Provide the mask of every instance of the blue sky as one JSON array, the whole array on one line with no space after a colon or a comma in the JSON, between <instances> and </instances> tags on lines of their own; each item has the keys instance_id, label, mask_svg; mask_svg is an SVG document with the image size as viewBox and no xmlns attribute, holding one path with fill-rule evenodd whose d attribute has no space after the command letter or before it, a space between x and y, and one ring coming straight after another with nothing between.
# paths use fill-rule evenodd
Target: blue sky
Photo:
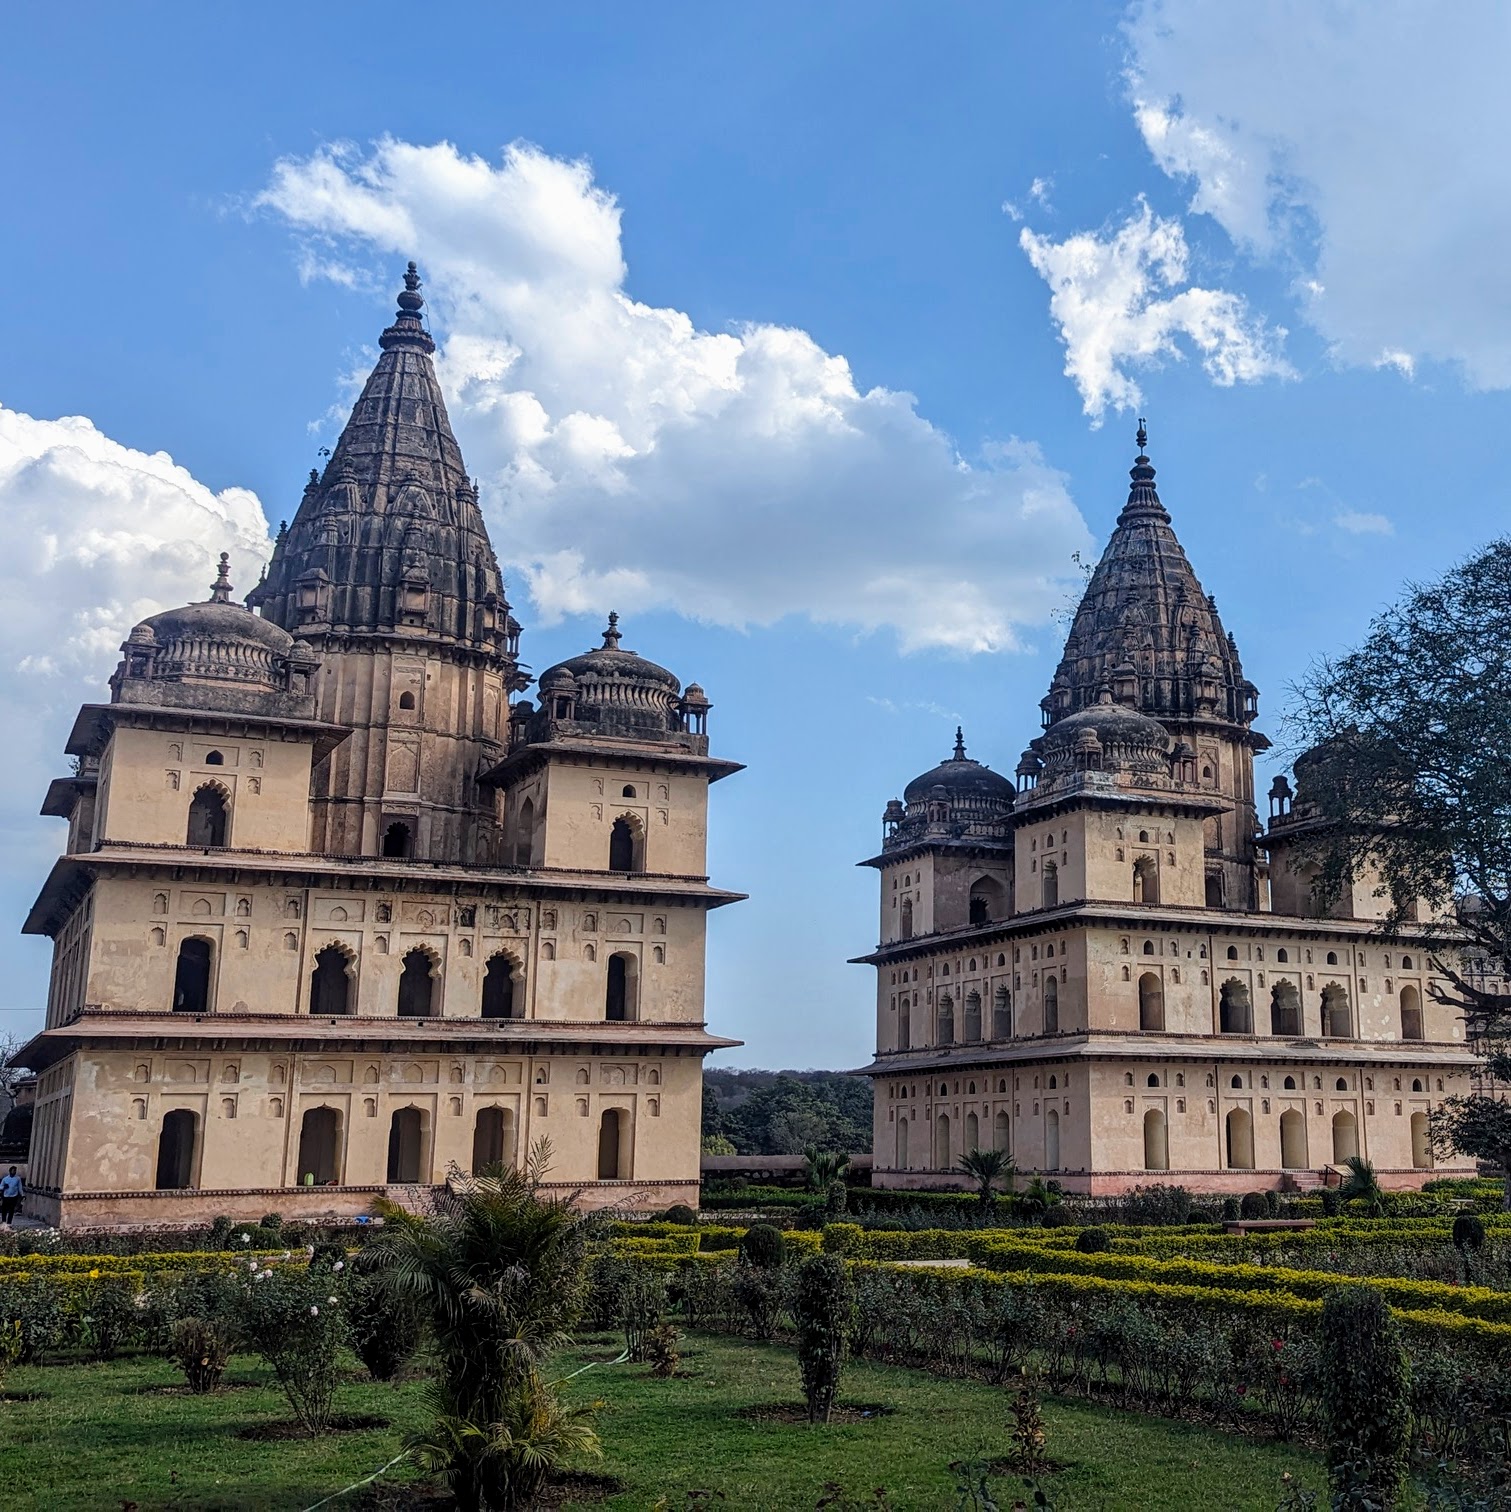
<instances>
[{"instance_id":1,"label":"blue sky","mask_svg":"<svg viewBox=\"0 0 1511 1512\"><path fill-rule=\"evenodd\" d=\"M537 670L594 642L604 611L620 609L630 645L710 690L714 746L749 768L713 791L713 877L752 898L712 918L708 1010L715 1029L747 1040L730 1064L859 1065L871 1046L871 973L843 963L875 941L874 876L852 864L875 849L883 803L947 752L958 720L973 754L1009 772L1033 733L1077 578L1070 554L1098 551L1122 502L1138 413L1178 532L1261 689L1262 727L1279 737L1288 684L1312 655L1349 644L1408 578L1430 575L1503 528L1511 301L1501 265L1511 203L1501 121L1511 22L1501 8L1276 4L1248 9L1170 0L1157 6L559 6L33 7L11 17L0 82L7 341L0 373L0 643L14 724L0 817L0 908L18 924L62 836L35 812L77 703L101 695L120 638L146 612L204 594L215 553L230 548L245 586L370 362L406 257L420 260L452 409ZM45 995L47 943L10 937L0 1028L33 1028ZM1414 109L1396 108L1408 64Z\"/></svg>"}]
</instances>

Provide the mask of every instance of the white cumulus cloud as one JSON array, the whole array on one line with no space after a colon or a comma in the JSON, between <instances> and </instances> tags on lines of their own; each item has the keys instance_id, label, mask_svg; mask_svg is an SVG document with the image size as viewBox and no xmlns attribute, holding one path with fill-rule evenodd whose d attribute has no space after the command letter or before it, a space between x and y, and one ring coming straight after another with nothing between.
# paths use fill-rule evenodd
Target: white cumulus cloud
<instances>
[{"instance_id":1,"label":"white cumulus cloud","mask_svg":"<svg viewBox=\"0 0 1511 1512\"><path fill-rule=\"evenodd\" d=\"M663 606L708 622L745 627L800 613L817 621L895 631L904 646L983 651L1015 646L1022 626L1045 622L1057 602L1071 553L1089 542L1062 476L1032 443L1014 440L964 457L950 437L919 415L912 395L859 384L846 361L801 330L756 322L725 331L703 331L685 311L640 303L630 293L617 204L588 167L516 143L494 162L450 146L384 139L367 151L337 145L279 163L258 202L294 228L305 275L351 281L406 256L420 261L442 345L437 363L470 469L479 476L499 556L523 572L539 615Z\"/></svg>"},{"instance_id":2,"label":"white cumulus cloud","mask_svg":"<svg viewBox=\"0 0 1511 1512\"><path fill-rule=\"evenodd\" d=\"M1099 425L1108 407L1127 410L1141 402L1135 370L1182 357L1188 347L1196 351L1208 376L1221 386L1293 374L1281 351L1285 329L1272 329L1252 313L1243 297L1229 291L1188 285L1189 253L1181 222L1157 216L1143 199L1121 226L1102 232L1084 231L1057 241L1026 228L1020 232L1020 245L1050 289L1050 310L1066 349L1065 371L1081 394L1085 413Z\"/></svg>"},{"instance_id":3,"label":"white cumulus cloud","mask_svg":"<svg viewBox=\"0 0 1511 1512\"><path fill-rule=\"evenodd\" d=\"M1511 161L1503 146L1511 127L1511 96L1504 81L1511 50L1511 8L1492 0L1461 0L1451 5L1273 0L1245 7L1202 0L1146 0L1129 13L1130 85L1135 119L1155 160L1166 173L1192 187L1191 210L1213 216L1242 249L1296 271L1305 313L1344 364L1392 367L1408 378L1423 359L1455 364L1474 388L1511 387L1511 315L1502 251L1511 239Z\"/></svg>"}]
</instances>

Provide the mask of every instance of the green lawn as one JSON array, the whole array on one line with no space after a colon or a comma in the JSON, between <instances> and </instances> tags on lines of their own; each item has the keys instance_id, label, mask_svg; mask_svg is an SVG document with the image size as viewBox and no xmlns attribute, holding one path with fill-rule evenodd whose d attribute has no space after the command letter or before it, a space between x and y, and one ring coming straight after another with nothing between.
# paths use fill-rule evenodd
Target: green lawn
<instances>
[{"instance_id":1,"label":"green lawn","mask_svg":"<svg viewBox=\"0 0 1511 1512\"><path fill-rule=\"evenodd\" d=\"M699 1335L689 1338L681 1376L658 1382L641 1367L603 1366L576 1378L569 1391L605 1402L598 1421L606 1456L582 1467L620 1478L624 1490L592 1505L618 1512L647 1512L664 1495L668 1509L685 1507L689 1490L721 1492L729 1509L812 1509L827 1482L838 1482L857 1503L882 1486L893 1510L955 1507L953 1459L1004 1452L1008 1398L1000 1389L889 1367L855 1363L847 1368L845 1399L891 1407L892 1415L828 1428L753 1421L740 1408L797 1401L797 1371L791 1350ZM37 1400L0 1402L0 1507L111 1510L133 1501L142 1509L300 1509L376 1469L398 1452L402 1431L417 1409L417 1385L390 1388L355 1381L340 1388L338 1411L385 1416L393 1425L310 1441L261 1442L237 1437L243 1428L288 1419L283 1397L259 1362L239 1356L226 1378L237 1388L200 1399L152 1391L180 1380L172 1366L147 1357L108 1364L17 1368L6 1382L9 1394L40 1393ZM1291 1446L1266 1444L1079 1402L1051 1402L1046 1405L1050 1455L1066 1467L1043 1482L1055 1509L1274 1509L1287 1469L1317 1489L1324 1479L1317 1459ZM617 1341L603 1340L563 1359L562 1373L617 1352ZM1010 1477L995 1483L1004 1506L1011 1506L1019 1484Z\"/></svg>"}]
</instances>

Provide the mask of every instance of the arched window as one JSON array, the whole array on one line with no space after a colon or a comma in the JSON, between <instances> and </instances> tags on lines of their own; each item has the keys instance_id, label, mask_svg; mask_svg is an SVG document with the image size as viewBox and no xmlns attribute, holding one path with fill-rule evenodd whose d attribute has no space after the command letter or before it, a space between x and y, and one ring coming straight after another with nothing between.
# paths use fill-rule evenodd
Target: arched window
<instances>
[{"instance_id":1,"label":"arched window","mask_svg":"<svg viewBox=\"0 0 1511 1512\"><path fill-rule=\"evenodd\" d=\"M1239 952L1236 946L1231 945L1227 948L1226 955L1226 959L1235 962L1239 960Z\"/></svg>"},{"instance_id":2,"label":"arched window","mask_svg":"<svg viewBox=\"0 0 1511 1512\"><path fill-rule=\"evenodd\" d=\"M1351 1011L1346 987L1340 984L1330 984L1323 989L1321 1008L1322 1033L1324 1037L1352 1038Z\"/></svg>"},{"instance_id":3,"label":"arched window","mask_svg":"<svg viewBox=\"0 0 1511 1512\"><path fill-rule=\"evenodd\" d=\"M1045 862L1042 875L1043 904L1045 908L1056 906L1059 901L1058 868L1054 862Z\"/></svg>"},{"instance_id":4,"label":"arched window","mask_svg":"<svg viewBox=\"0 0 1511 1512\"><path fill-rule=\"evenodd\" d=\"M904 899L901 906L900 938L904 940L912 938L913 934L913 906L910 899Z\"/></svg>"},{"instance_id":5,"label":"arched window","mask_svg":"<svg viewBox=\"0 0 1511 1512\"><path fill-rule=\"evenodd\" d=\"M1060 1145L1060 1125L1058 1112L1054 1109L1049 1109L1046 1115L1045 1126L1045 1168L1049 1170L1058 1170L1061 1162Z\"/></svg>"},{"instance_id":6,"label":"arched window","mask_svg":"<svg viewBox=\"0 0 1511 1512\"><path fill-rule=\"evenodd\" d=\"M1336 951L1328 951L1326 955L1326 964L1330 965L1334 965L1338 964L1338 957Z\"/></svg>"},{"instance_id":7,"label":"arched window","mask_svg":"<svg viewBox=\"0 0 1511 1512\"><path fill-rule=\"evenodd\" d=\"M1138 985L1139 1003L1139 1028L1145 1031L1161 1031L1165 1028L1164 1013L1163 984L1158 975L1152 972L1147 972L1140 976Z\"/></svg>"},{"instance_id":8,"label":"arched window","mask_svg":"<svg viewBox=\"0 0 1511 1512\"><path fill-rule=\"evenodd\" d=\"M523 1016L522 1004L516 1004L515 981L516 964L507 956L498 953L488 960L482 990L481 1015L484 1019L506 1019Z\"/></svg>"},{"instance_id":9,"label":"arched window","mask_svg":"<svg viewBox=\"0 0 1511 1512\"><path fill-rule=\"evenodd\" d=\"M1422 1040L1424 1036L1420 995L1416 986L1408 985L1400 989L1401 1035L1403 1040Z\"/></svg>"},{"instance_id":10,"label":"arched window","mask_svg":"<svg viewBox=\"0 0 1511 1512\"><path fill-rule=\"evenodd\" d=\"M213 947L210 941L199 937L191 937L181 941L177 959L172 1007L175 1012L203 1014L209 1011Z\"/></svg>"},{"instance_id":11,"label":"arched window","mask_svg":"<svg viewBox=\"0 0 1511 1512\"><path fill-rule=\"evenodd\" d=\"M1413 969L1413 963L1411 955L1403 955L1401 961L1401 967L1404 971Z\"/></svg>"},{"instance_id":12,"label":"arched window","mask_svg":"<svg viewBox=\"0 0 1511 1512\"><path fill-rule=\"evenodd\" d=\"M1151 956L1156 954L1156 949L1153 940L1144 940L1142 948L1143 955Z\"/></svg>"},{"instance_id":13,"label":"arched window","mask_svg":"<svg viewBox=\"0 0 1511 1512\"><path fill-rule=\"evenodd\" d=\"M1242 1088L1244 1084L1241 1075L1236 1074L1231 1077L1230 1084L1231 1088L1238 1089Z\"/></svg>"},{"instance_id":14,"label":"arched window","mask_svg":"<svg viewBox=\"0 0 1511 1512\"><path fill-rule=\"evenodd\" d=\"M429 952L417 946L404 955L398 993L398 1017L424 1018L433 1016L435 1011L436 962Z\"/></svg>"},{"instance_id":15,"label":"arched window","mask_svg":"<svg viewBox=\"0 0 1511 1512\"><path fill-rule=\"evenodd\" d=\"M1419 1078L1413 1078L1411 1086L1412 1092L1417 1093L1424 1091L1423 1081Z\"/></svg>"},{"instance_id":16,"label":"arched window","mask_svg":"<svg viewBox=\"0 0 1511 1512\"><path fill-rule=\"evenodd\" d=\"M1297 1037L1302 1033L1300 997L1295 984L1287 980L1273 983L1271 990L1271 1033L1278 1036Z\"/></svg>"},{"instance_id":17,"label":"arched window","mask_svg":"<svg viewBox=\"0 0 1511 1512\"><path fill-rule=\"evenodd\" d=\"M1160 1078L1158 1073L1150 1072L1147 1077L1147 1086L1151 1088L1157 1088L1161 1085Z\"/></svg>"},{"instance_id":18,"label":"arched window","mask_svg":"<svg viewBox=\"0 0 1511 1512\"><path fill-rule=\"evenodd\" d=\"M951 1170L953 1163L951 1152L951 1129L949 1116L941 1113L937 1116L934 1127L933 1168L942 1171Z\"/></svg>"},{"instance_id":19,"label":"arched window","mask_svg":"<svg viewBox=\"0 0 1511 1512\"><path fill-rule=\"evenodd\" d=\"M1252 1116L1246 1109L1234 1108L1226 1116L1226 1165L1232 1169L1253 1169L1255 1164Z\"/></svg>"},{"instance_id":20,"label":"arched window","mask_svg":"<svg viewBox=\"0 0 1511 1512\"><path fill-rule=\"evenodd\" d=\"M994 993L992 1015L992 1039L997 1040L1006 1039L1012 1037L1012 1030L1010 996L1006 986L999 986Z\"/></svg>"},{"instance_id":21,"label":"arched window","mask_svg":"<svg viewBox=\"0 0 1511 1512\"><path fill-rule=\"evenodd\" d=\"M607 964L605 1000L605 1021L632 1021L638 1018L638 963L633 955L625 952L616 952L609 957Z\"/></svg>"},{"instance_id":22,"label":"arched window","mask_svg":"<svg viewBox=\"0 0 1511 1512\"><path fill-rule=\"evenodd\" d=\"M1051 973L1045 980L1043 991L1044 1031L1047 1034L1059 1032L1058 991L1058 981Z\"/></svg>"},{"instance_id":23,"label":"arched window","mask_svg":"<svg viewBox=\"0 0 1511 1512\"><path fill-rule=\"evenodd\" d=\"M979 1129L979 1117L974 1111L966 1115L965 1126L965 1137L963 1151L968 1152L980 1150Z\"/></svg>"},{"instance_id":24,"label":"arched window","mask_svg":"<svg viewBox=\"0 0 1511 1512\"><path fill-rule=\"evenodd\" d=\"M511 1166L515 1163L516 1146L514 1113L512 1109L490 1106L477 1110L475 1121L471 1169L474 1175L487 1169L499 1166Z\"/></svg>"},{"instance_id":25,"label":"arched window","mask_svg":"<svg viewBox=\"0 0 1511 1512\"><path fill-rule=\"evenodd\" d=\"M975 926L1002 919L1006 914L1003 889L994 878L983 876L977 878L971 885L969 896L969 922Z\"/></svg>"},{"instance_id":26,"label":"arched window","mask_svg":"<svg viewBox=\"0 0 1511 1512\"><path fill-rule=\"evenodd\" d=\"M1294 1076L1288 1075L1284 1077L1283 1085L1283 1089L1292 1091L1296 1090L1296 1081Z\"/></svg>"},{"instance_id":27,"label":"arched window","mask_svg":"<svg viewBox=\"0 0 1511 1512\"><path fill-rule=\"evenodd\" d=\"M408 859L412 854L412 831L409 824L401 821L394 821L387 826L382 839L381 854L384 858Z\"/></svg>"},{"instance_id":28,"label":"arched window","mask_svg":"<svg viewBox=\"0 0 1511 1512\"><path fill-rule=\"evenodd\" d=\"M1155 862L1150 857L1143 857L1134 863L1132 875L1133 902L1154 904L1159 902L1158 873Z\"/></svg>"},{"instance_id":29,"label":"arched window","mask_svg":"<svg viewBox=\"0 0 1511 1512\"><path fill-rule=\"evenodd\" d=\"M1159 1109L1150 1109L1145 1112L1143 1123L1144 1159L1145 1169L1152 1171L1164 1171L1169 1169L1167 1128L1165 1113Z\"/></svg>"},{"instance_id":30,"label":"arched window","mask_svg":"<svg viewBox=\"0 0 1511 1512\"><path fill-rule=\"evenodd\" d=\"M349 953L339 945L331 944L324 947L317 953L311 979L310 1012L312 1016L339 1016L351 1013L352 958Z\"/></svg>"},{"instance_id":31,"label":"arched window","mask_svg":"<svg viewBox=\"0 0 1511 1512\"><path fill-rule=\"evenodd\" d=\"M966 995L964 1007L963 1036L966 1043L976 1043L982 1039L982 1007L980 994L973 990Z\"/></svg>"},{"instance_id":32,"label":"arched window","mask_svg":"<svg viewBox=\"0 0 1511 1512\"><path fill-rule=\"evenodd\" d=\"M631 1144L628 1110L621 1108L609 1108L601 1112L598 1146L597 1175L599 1180L630 1180L631 1160Z\"/></svg>"},{"instance_id":33,"label":"arched window","mask_svg":"<svg viewBox=\"0 0 1511 1512\"><path fill-rule=\"evenodd\" d=\"M391 1117L387 1161L387 1179L388 1183L412 1185L429 1182L429 1122L424 1110L410 1106L394 1111Z\"/></svg>"},{"instance_id":34,"label":"arched window","mask_svg":"<svg viewBox=\"0 0 1511 1512\"><path fill-rule=\"evenodd\" d=\"M1230 979L1223 983L1220 991L1219 1020L1220 1032L1247 1035L1253 1033L1251 1001L1247 985L1236 979Z\"/></svg>"},{"instance_id":35,"label":"arched window","mask_svg":"<svg viewBox=\"0 0 1511 1512\"><path fill-rule=\"evenodd\" d=\"M186 843L191 846L203 848L223 847L227 844L228 822L227 794L216 784L206 784L195 791L189 808Z\"/></svg>"},{"instance_id":36,"label":"arched window","mask_svg":"<svg viewBox=\"0 0 1511 1512\"><path fill-rule=\"evenodd\" d=\"M224 758L223 753L218 750L211 750L206 754L203 764L207 766L220 766L224 765Z\"/></svg>"},{"instance_id":37,"label":"arched window","mask_svg":"<svg viewBox=\"0 0 1511 1512\"><path fill-rule=\"evenodd\" d=\"M1224 879L1221 872L1208 872L1205 877L1205 903L1208 908L1221 909L1224 905Z\"/></svg>"},{"instance_id":38,"label":"arched window","mask_svg":"<svg viewBox=\"0 0 1511 1512\"><path fill-rule=\"evenodd\" d=\"M340 1184L342 1175L342 1119L340 1111L333 1107L323 1106L309 1109L303 1115L295 1176L297 1184L318 1186Z\"/></svg>"},{"instance_id":39,"label":"arched window","mask_svg":"<svg viewBox=\"0 0 1511 1512\"><path fill-rule=\"evenodd\" d=\"M405 691L400 696L398 705L401 710L408 711L413 711L416 707L416 699L413 692Z\"/></svg>"},{"instance_id":40,"label":"arched window","mask_svg":"<svg viewBox=\"0 0 1511 1512\"><path fill-rule=\"evenodd\" d=\"M1287 949L1282 947L1277 950L1276 957L1277 961L1281 963L1287 963L1289 959Z\"/></svg>"},{"instance_id":41,"label":"arched window","mask_svg":"<svg viewBox=\"0 0 1511 1512\"><path fill-rule=\"evenodd\" d=\"M1332 1117L1333 1164L1343 1164L1359 1153L1356 1121L1353 1114L1346 1110L1341 1110Z\"/></svg>"},{"instance_id":42,"label":"arched window","mask_svg":"<svg viewBox=\"0 0 1511 1512\"><path fill-rule=\"evenodd\" d=\"M197 1183L197 1166L199 1117L190 1109L174 1109L164 1115L158 1145L155 1186L159 1190L180 1190L193 1188Z\"/></svg>"},{"instance_id":43,"label":"arched window","mask_svg":"<svg viewBox=\"0 0 1511 1512\"><path fill-rule=\"evenodd\" d=\"M534 856L535 817L536 813L533 798L526 798L520 807L516 821L514 853L514 865L527 868L533 864Z\"/></svg>"},{"instance_id":44,"label":"arched window","mask_svg":"<svg viewBox=\"0 0 1511 1512\"><path fill-rule=\"evenodd\" d=\"M638 872L644 870L643 847L643 831L638 821L630 816L620 816L614 820L610 833L608 867L613 871L628 873Z\"/></svg>"},{"instance_id":45,"label":"arched window","mask_svg":"<svg viewBox=\"0 0 1511 1512\"><path fill-rule=\"evenodd\" d=\"M1280 1116L1281 1158L1282 1167L1288 1170L1305 1169L1308 1164L1306 1123L1303 1114L1295 1109L1287 1109Z\"/></svg>"},{"instance_id":46,"label":"arched window","mask_svg":"<svg viewBox=\"0 0 1511 1512\"><path fill-rule=\"evenodd\" d=\"M936 1023L935 1044L943 1046L954 1043L954 1018L952 997L947 992L939 997L936 1012Z\"/></svg>"}]
</instances>

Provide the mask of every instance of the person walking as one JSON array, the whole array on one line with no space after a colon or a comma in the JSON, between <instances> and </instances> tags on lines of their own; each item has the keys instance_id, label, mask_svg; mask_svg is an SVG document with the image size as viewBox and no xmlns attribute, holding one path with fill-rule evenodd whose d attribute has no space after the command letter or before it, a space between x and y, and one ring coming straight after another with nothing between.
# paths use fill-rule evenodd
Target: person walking
<instances>
[{"instance_id":1,"label":"person walking","mask_svg":"<svg viewBox=\"0 0 1511 1512\"><path fill-rule=\"evenodd\" d=\"M17 1167L13 1164L6 1175L0 1178L0 1225L10 1226L19 1208L24 1192L24 1180L19 1176Z\"/></svg>"}]
</instances>

